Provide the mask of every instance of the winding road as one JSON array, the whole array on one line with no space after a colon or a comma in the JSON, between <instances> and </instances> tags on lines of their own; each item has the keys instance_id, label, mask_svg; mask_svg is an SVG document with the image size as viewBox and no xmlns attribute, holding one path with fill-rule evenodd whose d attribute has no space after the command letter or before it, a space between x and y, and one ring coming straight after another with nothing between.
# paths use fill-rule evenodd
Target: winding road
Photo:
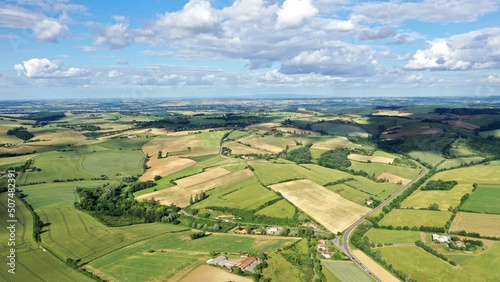
<instances>
[{"instance_id":1,"label":"winding road","mask_svg":"<svg viewBox=\"0 0 500 282\"><path fill-rule=\"evenodd\" d=\"M345 253L352 259L354 263L360 267L373 278L377 281L384 281L375 275L373 270L371 270L365 265L353 254L351 249L349 245L349 237L355 228L365 221L366 217L368 217L374 214L381 209L388 203L391 201L412 184L418 180L426 174L428 170L422 165L418 164L421 169L422 169L420 173L417 177L407 184L403 186L389 197L385 200L378 206L361 218L345 230L343 235L342 242L340 246L339 237L334 238L334 244Z\"/></svg>"}]
</instances>

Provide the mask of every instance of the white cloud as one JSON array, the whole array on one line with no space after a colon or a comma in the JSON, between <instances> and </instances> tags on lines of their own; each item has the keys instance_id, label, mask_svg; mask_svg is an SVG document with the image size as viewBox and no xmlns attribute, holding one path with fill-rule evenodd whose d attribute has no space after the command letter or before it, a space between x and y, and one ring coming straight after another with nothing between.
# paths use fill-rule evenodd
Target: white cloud
<instances>
[{"instance_id":1,"label":"white cloud","mask_svg":"<svg viewBox=\"0 0 500 282\"><path fill-rule=\"evenodd\" d=\"M114 70L108 72L108 76L109 78L113 78L122 77L124 74L121 72Z\"/></svg>"},{"instance_id":2,"label":"white cloud","mask_svg":"<svg viewBox=\"0 0 500 282\"><path fill-rule=\"evenodd\" d=\"M97 48L89 46L82 46L81 49L82 47L82 51L87 52L94 52L98 50Z\"/></svg>"},{"instance_id":3,"label":"white cloud","mask_svg":"<svg viewBox=\"0 0 500 282\"><path fill-rule=\"evenodd\" d=\"M498 75L488 75L487 80L488 82L493 83L500 83L500 74Z\"/></svg>"},{"instance_id":4,"label":"white cloud","mask_svg":"<svg viewBox=\"0 0 500 282\"><path fill-rule=\"evenodd\" d=\"M283 4L281 9L277 13L277 28L288 28L300 26L303 23L305 19L312 17L318 13L317 8L312 4L311 0L286 0Z\"/></svg>"},{"instance_id":5,"label":"white cloud","mask_svg":"<svg viewBox=\"0 0 500 282\"><path fill-rule=\"evenodd\" d=\"M117 23L110 26L106 26L98 31L99 36L97 38L94 42L95 45L99 45L108 44L114 49L122 48L128 46L131 42L131 37L130 33L128 29L128 23Z\"/></svg>"},{"instance_id":6,"label":"white cloud","mask_svg":"<svg viewBox=\"0 0 500 282\"><path fill-rule=\"evenodd\" d=\"M157 57L169 57L174 55L174 52L168 50L156 51L149 50L145 50L141 52L141 53L146 56Z\"/></svg>"},{"instance_id":7,"label":"white cloud","mask_svg":"<svg viewBox=\"0 0 500 282\"><path fill-rule=\"evenodd\" d=\"M449 70L484 69L500 68L500 51L499 47L500 41L500 28L487 28L462 34L455 35L448 38L439 38L427 42L428 46L425 50L417 50L410 61L404 67L405 69L412 70L432 69Z\"/></svg>"},{"instance_id":8,"label":"white cloud","mask_svg":"<svg viewBox=\"0 0 500 282\"><path fill-rule=\"evenodd\" d=\"M236 0L232 5L223 9L221 13L224 17L229 18L235 21L239 22L260 21L271 16L277 12L278 6L276 5L272 5L266 6L263 0Z\"/></svg>"},{"instance_id":9,"label":"white cloud","mask_svg":"<svg viewBox=\"0 0 500 282\"><path fill-rule=\"evenodd\" d=\"M33 28L34 35L36 39L40 41L51 42L57 42L57 39L63 37L67 37L69 33L69 30L67 26L60 23L56 20L52 19L44 19L43 21L37 22Z\"/></svg>"},{"instance_id":10,"label":"white cloud","mask_svg":"<svg viewBox=\"0 0 500 282\"><path fill-rule=\"evenodd\" d=\"M13 69L17 71L19 76L23 76L29 78L63 78L78 77L87 75L88 71L84 69L71 67L67 69L63 69L63 62L58 60L51 61L45 58L42 59L34 58L27 61L24 61L23 64L15 64Z\"/></svg>"}]
</instances>

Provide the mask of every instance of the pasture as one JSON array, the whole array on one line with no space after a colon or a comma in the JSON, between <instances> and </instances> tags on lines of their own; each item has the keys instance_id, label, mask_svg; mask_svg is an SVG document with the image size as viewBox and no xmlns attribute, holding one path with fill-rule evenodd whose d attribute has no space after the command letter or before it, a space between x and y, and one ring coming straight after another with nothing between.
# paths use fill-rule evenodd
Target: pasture
<instances>
[{"instance_id":1,"label":"pasture","mask_svg":"<svg viewBox=\"0 0 500 282\"><path fill-rule=\"evenodd\" d=\"M366 200L372 195L366 193L362 191L356 189L344 183L339 184L326 186L324 187L338 194L344 198L350 201L361 205L365 205Z\"/></svg>"},{"instance_id":2,"label":"pasture","mask_svg":"<svg viewBox=\"0 0 500 282\"><path fill-rule=\"evenodd\" d=\"M447 255L450 259L456 262L469 273L474 277L482 279L484 281L500 281L500 272L497 270L500 269L500 260L498 259L498 255L500 252L500 245L497 241L493 246L480 255L464 255L460 254L454 255L451 254Z\"/></svg>"},{"instance_id":3,"label":"pasture","mask_svg":"<svg viewBox=\"0 0 500 282\"><path fill-rule=\"evenodd\" d=\"M282 194L285 198L324 226L330 231L336 233L345 229L369 211L370 209L346 200L339 195L309 180L297 180L273 185L269 186L274 190Z\"/></svg>"},{"instance_id":4,"label":"pasture","mask_svg":"<svg viewBox=\"0 0 500 282\"><path fill-rule=\"evenodd\" d=\"M434 167L444 160L444 159L441 154L441 152L435 151L413 151L408 153L413 158L422 162L429 164Z\"/></svg>"},{"instance_id":5,"label":"pasture","mask_svg":"<svg viewBox=\"0 0 500 282\"><path fill-rule=\"evenodd\" d=\"M353 136L366 138L370 135L364 131L360 126L355 123L343 123L333 122L325 121L327 122L317 123L313 124L311 127L314 131L323 132L330 134L344 136Z\"/></svg>"},{"instance_id":6,"label":"pasture","mask_svg":"<svg viewBox=\"0 0 500 282\"><path fill-rule=\"evenodd\" d=\"M462 230L469 232L476 232L483 236L487 236L500 237L500 215L492 214L469 213L465 212L458 212L453 221L450 227L450 232L456 233Z\"/></svg>"},{"instance_id":7,"label":"pasture","mask_svg":"<svg viewBox=\"0 0 500 282\"><path fill-rule=\"evenodd\" d=\"M292 243L296 239L265 236L248 236L221 234L214 233L209 236L193 240L189 236L191 231L174 233L141 241L115 251L99 258L89 263L90 269L98 269L105 279L123 281L147 281L159 279L168 279L172 277L178 272L190 267L199 265L200 260L205 261L209 258L209 251L235 253L239 253L243 250L251 252L270 252Z\"/></svg>"},{"instance_id":8,"label":"pasture","mask_svg":"<svg viewBox=\"0 0 500 282\"><path fill-rule=\"evenodd\" d=\"M447 159L440 163L437 167L437 169L441 170L453 168L458 167L463 164L476 163L481 161L485 159L482 157L457 157L459 158Z\"/></svg>"},{"instance_id":9,"label":"pasture","mask_svg":"<svg viewBox=\"0 0 500 282\"><path fill-rule=\"evenodd\" d=\"M420 168L415 168L405 167L393 165L382 163L367 163L355 161L351 161L351 165L349 168L357 171L361 170L365 171L370 175L374 174L377 177L383 173L387 173L391 174L407 179L412 179L416 177L420 172Z\"/></svg>"},{"instance_id":10,"label":"pasture","mask_svg":"<svg viewBox=\"0 0 500 282\"><path fill-rule=\"evenodd\" d=\"M438 204L440 210L446 210L450 207L454 208L458 206L463 195L467 193L471 193L473 188L471 184L458 184L450 190L425 190L427 191L418 190L413 193L402 202L401 205L402 208L408 208L413 207L417 209L422 208L428 208L431 204L436 203Z\"/></svg>"},{"instance_id":11,"label":"pasture","mask_svg":"<svg viewBox=\"0 0 500 282\"><path fill-rule=\"evenodd\" d=\"M479 185L477 189L475 190L460 208L461 210L477 212L484 212L491 213L500 214L500 185Z\"/></svg>"},{"instance_id":12,"label":"pasture","mask_svg":"<svg viewBox=\"0 0 500 282\"><path fill-rule=\"evenodd\" d=\"M395 227L400 226L402 227L407 226L411 227L415 226L420 227L421 225L426 226L443 227L447 221L451 218L452 212L444 211L421 210L405 209L393 209L390 213L386 215L379 223L380 225L387 226L391 225Z\"/></svg>"},{"instance_id":13,"label":"pasture","mask_svg":"<svg viewBox=\"0 0 500 282\"><path fill-rule=\"evenodd\" d=\"M181 207L189 205L190 197L194 197L196 194L213 189L225 184L234 184L246 178L253 176L252 172L247 169L224 175L214 179L198 184L184 188L179 186L177 186L141 195L135 198L140 201L142 201L153 198L162 204L167 205L174 204Z\"/></svg>"},{"instance_id":14,"label":"pasture","mask_svg":"<svg viewBox=\"0 0 500 282\"><path fill-rule=\"evenodd\" d=\"M353 176L354 180L343 183L355 189L371 195L379 199L384 199L386 198L402 186L397 184L386 182L378 183L364 177L360 176Z\"/></svg>"},{"instance_id":15,"label":"pasture","mask_svg":"<svg viewBox=\"0 0 500 282\"><path fill-rule=\"evenodd\" d=\"M255 176L250 177L245 177L238 180L222 184L218 187L208 192L209 196L207 199L193 205L192 208L203 208L209 206L216 206L243 209L254 209L271 200L278 198L276 194L263 186L258 182ZM292 205L292 214L288 217L292 217L294 213L294 209ZM280 217L278 214L270 216Z\"/></svg>"},{"instance_id":16,"label":"pasture","mask_svg":"<svg viewBox=\"0 0 500 282\"><path fill-rule=\"evenodd\" d=\"M165 158L158 159L156 156L152 156L146 163L149 168L138 178L142 181L153 180L156 175L160 175L160 176L164 177L168 175L176 173L196 164L196 161L186 158L181 158L177 156L173 156Z\"/></svg>"},{"instance_id":17,"label":"pasture","mask_svg":"<svg viewBox=\"0 0 500 282\"><path fill-rule=\"evenodd\" d=\"M412 278L418 281L486 281L472 275L463 269L451 266L450 264L432 255L421 248L414 246L399 246L397 247L384 247L379 249L384 259L395 268L405 273L410 273Z\"/></svg>"},{"instance_id":18,"label":"pasture","mask_svg":"<svg viewBox=\"0 0 500 282\"><path fill-rule=\"evenodd\" d=\"M345 282L369 282L374 281L369 275L351 261L330 261L324 260L320 263L329 271L333 273L340 281Z\"/></svg>"},{"instance_id":19,"label":"pasture","mask_svg":"<svg viewBox=\"0 0 500 282\"><path fill-rule=\"evenodd\" d=\"M372 228L366 234L370 241L376 244L380 243L383 244L411 244L418 240L421 240L421 234L426 234L419 231L393 230L380 229Z\"/></svg>"},{"instance_id":20,"label":"pasture","mask_svg":"<svg viewBox=\"0 0 500 282\"><path fill-rule=\"evenodd\" d=\"M482 164L440 172L433 176L432 179L441 179L444 181L449 181L454 180L461 184L469 184L471 185L475 183L480 184L496 184L500 183L500 173L497 172L500 171L500 161L492 161L487 164Z\"/></svg>"},{"instance_id":21,"label":"pasture","mask_svg":"<svg viewBox=\"0 0 500 282\"><path fill-rule=\"evenodd\" d=\"M255 213L258 215L263 215L271 217L286 218L291 218L295 215L296 211L296 208L286 200L282 199L275 203L262 209L261 209Z\"/></svg>"},{"instance_id":22,"label":"pasture","mask_svg":"<svg viewBox=\"0 0 500 282\"><path fill-rule=\"evenodd\" d=\"M271 281L282 282L290 282L290 277L294 277L298 281L307 281L304 276L299 269L286 260L281 254L277 253L271 253L268 257L267 264L268 262L268 267L263 270L264 277L270 277Z\"/></svg>"}]
</instances>

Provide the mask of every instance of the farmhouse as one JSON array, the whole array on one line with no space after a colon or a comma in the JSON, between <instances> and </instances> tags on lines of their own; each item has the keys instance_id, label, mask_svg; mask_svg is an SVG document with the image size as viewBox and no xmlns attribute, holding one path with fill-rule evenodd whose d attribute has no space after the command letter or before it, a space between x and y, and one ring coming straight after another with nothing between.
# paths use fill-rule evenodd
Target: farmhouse
<instances>
[{"instance_id":1,"label":"farmhouse","mask_svg":"<svg viewBox=\"0 0 500 282\"><path fill-rule=\"evenodd\" d=\"M318 226L316 223L312 222L305 222L307 223L303 223L302 226L309 227L311 227L315 229L319 227Z\"/></svg>"},{"instance_id":2,"label":"farmhouse","mask_svg":"<svg viewBox=\"0 0 500 282\"><path fill-rule=\"evenodd\" d=\"M320 244L324 244L322 245L326 244L326 240L322 239L321 238L318 242Z\"/></svg>"},{"instance_id":3,"label":"farmhouse","mask_svg":"<svg viewBox=\"0 0 500 282\"><path fill-rule=\"evenodd\" d=\"M265 233L268 234L275 234L282 231L282 227L277 226L273 226L271 227L266 227L265 229Z\"/></svg>"},{"instance_id":4,"label":"farmhouse","mask_svg":"<svg viewBox=\"0 0 500 282\"><path fill-rule=\"evenodd\" d=\"M331 254L328 250L324 250L323 252L322 250L322 255L326 258L331 258Z\"/></svg>"},{"instance_id":5,"label":"farmhouse","mask_svg":"<svg viewBox=\"0 0 500 282\"><path fill-rule=\"evenodd\" d=\"M456 241L453 243L455 243L457 247L461 248L466 246L464 242L460 241Z\"/></svg>"},{"instance_id":6,"label":"farmhouse","mask_svg":"<svg viewBox=\"0 0 500 282\"><path fill-rule=\"evenodd\" d=\"M317 247L318 252L320 250L326 250L327 249L324 244L318 244Z\"/></svg>"},{"instance_id":7,"label":"farmhouse","mask_svg":"<svg viewBox=\"0 0 500 282\"><path fill-rule=\"evenodd\" d=\"M366 203L367 206L371 206L373 204L373 200L367 200Z\"/></svg>"},{"instance_id":8,"label":"farmhouse","mask_svg":"<svg viewBox=\"0 0 500 282\"><path fill-rule=\"evenodd\" d=\"M236 265L243 271L245 270L249 270L249 269L252 265L258 261L256 257L249 257L247 258L241 262Z\"/></svg>"},{"instance_id":9,"label":"farmhouse","mask_svg":"<svg viewBox=\"0 0 500 282\"><path fill-rule=\"evenodd\" d=\"M449 243L451 241L451 237L450 236L446 236L434 234L432 234L432 239L433 241L437 241L443 243Z\"/></svg>"}]
</instances>

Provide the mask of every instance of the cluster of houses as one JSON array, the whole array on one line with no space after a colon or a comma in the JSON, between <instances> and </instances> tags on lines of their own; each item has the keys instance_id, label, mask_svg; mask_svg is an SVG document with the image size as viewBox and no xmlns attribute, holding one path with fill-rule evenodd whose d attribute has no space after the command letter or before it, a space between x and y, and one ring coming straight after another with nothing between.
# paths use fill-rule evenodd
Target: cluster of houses
<instances>
[{"instance_id":1,"label":"cluster of houses","mask_svg":"<svg viewBox=\"0 0 500 282\"><path fill-rule=\"evenodd\" d=\"M239 268L240 268L241 271L249 271L253 272L253 268L259 263L259 259L255 258L257 257L250 256L243 254L242 256L241 254L239 259L228 259L228 257L221 255L214 258L207 260L207 264L216 266L225 267L230 269L235 266Z\"/></svg>"},{"instance_id":2,"label":"cluster of houses","mask_svg":"<svg viewBox=\"0 0 500 282\"><path fill-rule=\"evenodd\" d=\"M331 254L326 246L326 240L322 239L321 238L318 242L317 247L317 251L323 256L326 258L330 258L332 257Z\"/></svg>"},{"instance_id":3,"label":"cluster of houses","mask_svg":"<svg viewBox=\"0 0 500 282\"><path fill-rule=\"evenodd\" d=\"M450 243L452 240L453 239L449 236L444 235L432 234L432 241L433 241L441 243ZM454 242L457 247L461 248L466 246L464 242L459 240L455 240Z\"/></svg>"}]
</instances>

